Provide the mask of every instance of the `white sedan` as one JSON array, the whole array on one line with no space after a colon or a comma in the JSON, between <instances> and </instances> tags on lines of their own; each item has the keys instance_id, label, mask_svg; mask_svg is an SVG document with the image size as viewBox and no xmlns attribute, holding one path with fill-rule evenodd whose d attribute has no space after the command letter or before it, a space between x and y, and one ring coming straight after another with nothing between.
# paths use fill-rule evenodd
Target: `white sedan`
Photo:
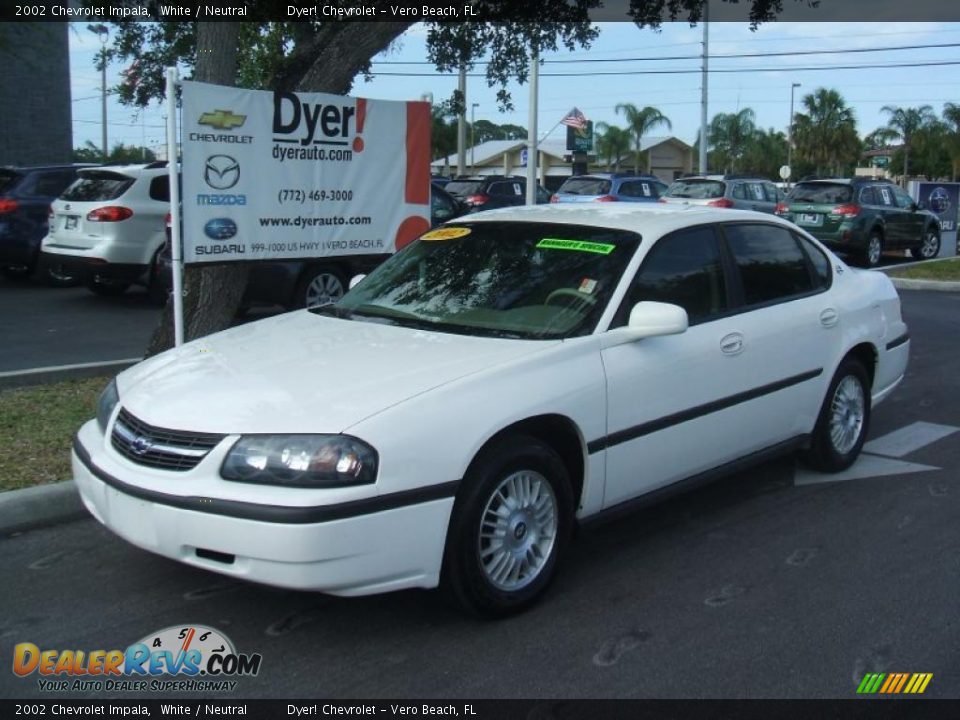
<instances>
[{"instance_id":1,"label":"white sedan","mask_svg":"<svg viewBox=\"0 0 960 720\"><path fill-rule=\"evenodd\" d=\"M808 234L780 218L743 211L625 206L514 208L469 216L427 233L374 271L334 305L285 314L188 343L128 369L103 391L96 418L81 427L75 441L72 466L85 505L100 522L141 548L205 569L270 585L351 595L444 585L463 607L492 617L528 607L546 590L577 522L795 449L822 471L838 471L854 463L865 440L872 406L890 394L905 375L910 343L896 291L884 274L850 269Z\"/></svg>"}]
</instances>

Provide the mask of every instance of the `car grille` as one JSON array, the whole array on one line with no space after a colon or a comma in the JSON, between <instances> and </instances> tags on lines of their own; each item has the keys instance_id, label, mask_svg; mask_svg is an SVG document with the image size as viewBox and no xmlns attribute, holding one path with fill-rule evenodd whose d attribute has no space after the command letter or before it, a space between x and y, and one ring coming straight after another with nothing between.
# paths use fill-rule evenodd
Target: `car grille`
<instances>
[{"instance_id":1,"label":"car grille","mask_svg":"<svg viewBox=\"0 0 960 720\"><path fill-rule=\"evenodd\" d=\"M138 419L124 409L121 409L114 424L111 439L112 446L123 456L134 463L150 467L176 471L184 471L194 468L226 435L171 430L154 427Z\"/></svg>"}]
</instances>

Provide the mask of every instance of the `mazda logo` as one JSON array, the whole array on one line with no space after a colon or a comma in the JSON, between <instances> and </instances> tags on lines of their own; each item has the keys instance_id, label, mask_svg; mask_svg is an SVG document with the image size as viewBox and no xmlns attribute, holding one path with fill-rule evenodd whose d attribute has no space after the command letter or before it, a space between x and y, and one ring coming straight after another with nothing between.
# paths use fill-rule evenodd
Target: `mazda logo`
<instances>
[{"instance_id":1,"label":"mazda logo","mask_svg":"<svg viewBox=\"0 0 960 720\"><path fill-rule=\"evenodd\" d=\"M131 443L130 448L133 453L139 456L145 455L152 447L153 443L147 438L143 436L137 436Z\"/></svg>"},{"instance_id":2,"label":"mazda logo","mask_svg":"<svg viewBox=\"0 0 960 720\"><path fill-rule=\"evenodd\" d=\"M225 155L214 155L207 158L204 171L204 179L209 186L218 190L226 190L234 187L238 183L240 176L240 170L238 162L233 157Z\"/></svg>"}]
</instances>

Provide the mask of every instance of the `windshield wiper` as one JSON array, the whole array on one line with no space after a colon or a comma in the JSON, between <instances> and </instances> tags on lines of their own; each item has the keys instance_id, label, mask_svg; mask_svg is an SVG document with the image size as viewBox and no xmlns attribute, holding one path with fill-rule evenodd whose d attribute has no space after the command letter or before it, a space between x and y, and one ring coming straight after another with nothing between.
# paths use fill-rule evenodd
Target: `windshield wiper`
<instances>
[{"instance_id":1,"label":"windshield wiper","mask_svg":"<svg viewBox=\"0 0 960 720\"><path fill-rule=\"evenodd\" d=\"M329 315L341 319L351 319L353 313L345 308L340 307L333 303L328 303L324 305L308 308L310 313L322 315Z\"/></svg>"}]
</instances>

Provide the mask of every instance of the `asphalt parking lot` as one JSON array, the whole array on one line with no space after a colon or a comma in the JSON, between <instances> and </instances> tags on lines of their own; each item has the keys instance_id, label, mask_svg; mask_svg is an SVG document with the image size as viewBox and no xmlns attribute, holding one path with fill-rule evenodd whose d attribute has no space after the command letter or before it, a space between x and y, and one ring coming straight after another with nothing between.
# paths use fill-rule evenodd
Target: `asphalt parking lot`
<instances>
[{"instance_id":1,"label":"asphalt parking lot","mask_svg":"<svg viewBox=\"0 0 960 720\"><path fill-rule=\"evenodd\" d=\"M438 593L417 590L352 600L270 589L213 575L137 550L89 519L21 534L0 540L0 573L6 580L0 634L4 654L16 643L31 642L44 648L119 649L165 627L199 622L223 630L240 650L264 655L260 675L241 679L229 697L434 698L729 697L852 698L866 672L934 673L924 697L960 697L960 623L956 613L960 564L960 442L960 375L956 372L960 333L960 294L901 292L912 339L911 363L906 381L874 414L867 453L846 476L818 476L798 470L790 458L773 462L603 526L581 532L551 593L532 611L503 622L477 622L450 610ZM35 675L24 679L0 672L0 696L42 697ZM104 697L105 693L75 692L66 697ZM131 294L130 322L139 317Z\"/></svg>"}]
</instances>

